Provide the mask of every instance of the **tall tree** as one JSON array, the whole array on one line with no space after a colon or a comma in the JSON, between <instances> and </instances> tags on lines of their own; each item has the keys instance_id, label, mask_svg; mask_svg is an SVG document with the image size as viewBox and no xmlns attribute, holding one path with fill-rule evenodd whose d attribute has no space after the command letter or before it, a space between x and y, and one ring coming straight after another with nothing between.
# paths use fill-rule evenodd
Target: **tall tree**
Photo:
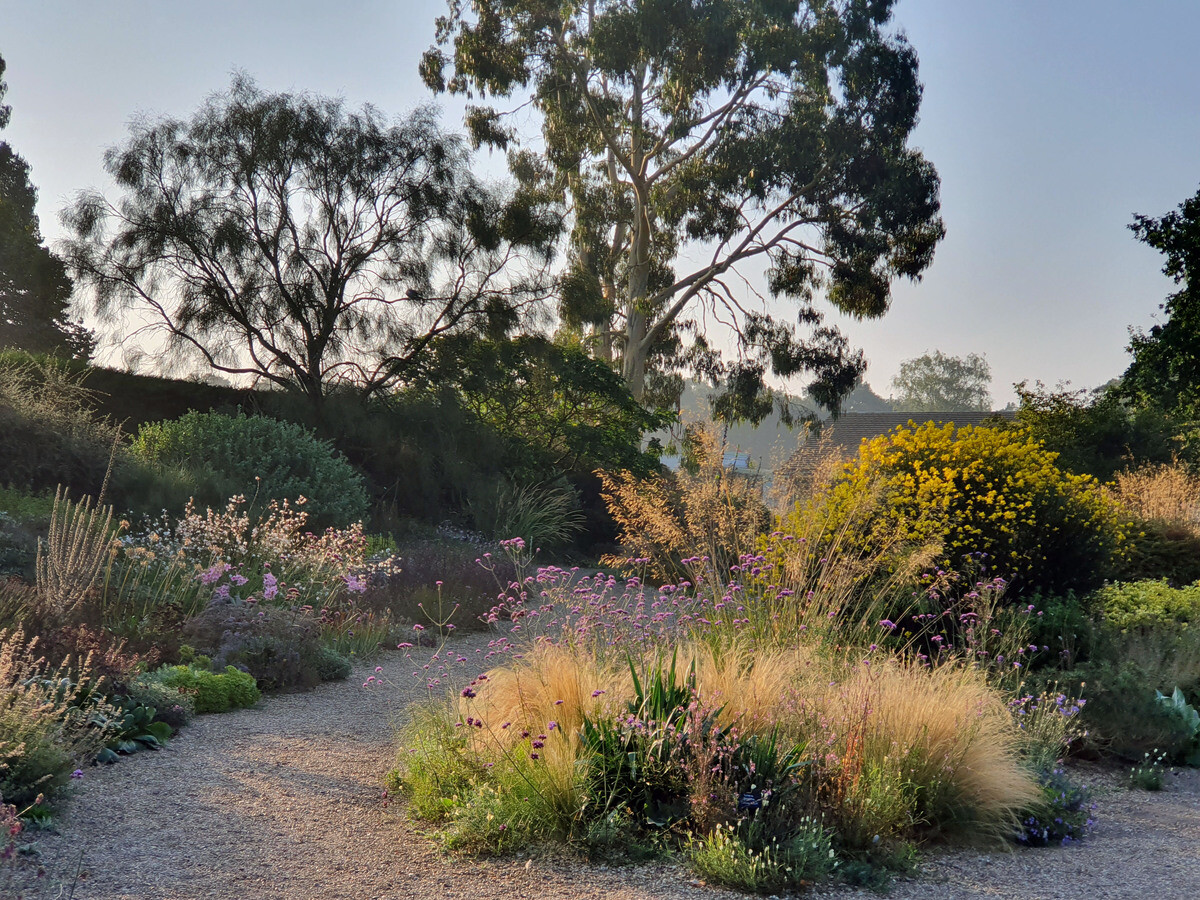
<instances>
[{"instance_id":1,"label":"tall tree","mask_svg":"<svg viewBox=\"0 0 1200 900\"><path fill-rule=\"evenodd\" d=\"M95 192L84 193L63 215L75 236L66 245L70 266L91 289L99 311L111 314L133 307L150 318L147 328L165 333L170 349L194 351L216 371L257 377L302 392L319 405L333 383L350 382L375 392L399 381L439 336L466 330L505 334L546 293L546 271L561 219L528 195L483 186L471 173L471 159L461 139L443 133L429 108L391 124L370 106L350 113L339 100L296 94L265 94L244 76L237 76L228 93L214 96L187 122L173 119L135 124L129 143L108 152L105 167L125 193L117 205Z\"/></svg>"},{"instance_id":2,"label":"tall tree","mask_svg":"<svg viewBox=\"0 0 1200 900\"><path fill-rule=\"evenodd\" d=\"M898 374L891 383L896 394L891 399L892 407L899 412L987 411L992 407L989 389L991 381L990 367L984 357L976 353L961 358L935 351L902 362Z\"/></svg>"},{"instance_id":3,"label":"tall tree","mask_svg":"<svg viewBox=\"0 0 1200 900\"><path fill-rule=\"evenodd\" d=\"M39 221L35 211L37 191L30 181L30 165L5 141L0 141L0 347L16 347L37 352L58 352L86 359L90 357L93 347L92 335L80 324L69 319L69 310L73 286L62 261L43 245ZM11 107L0 103L0 130L8 126L11 116ZM8 91L3 76L7 64L0 56L0 102Z\"/></svg>"},{"instance_id":4,"label":"tall tree","mask_svg":"<svg viewBox=\"0 0 1200 900\"><path fill-rule=\"evenodd\" d=\"M1166 318L1146 331L1131 328L1130 350L1133 359L1122 380L1118 392L1138 402L1155 404L1170 412L1193 418L1200 412L1200 193L1199 189L1196 195L1180 204L1178 209L1158 218L1137 215L1130 227L1138 239L1165 255L1163 270L1181 288L1168 296L1161 306Z\"/></svg>"},{"instance_id":5,"label":"tall tree","mask_svg":"<svg viewBox=\"0 0 1200 900\"><path fill-rule=\"evenodd\" d=\"M657 355L681 358L688 333L698 337L690 351L703 364L713 360L698 323L701 309L733 324L740 338L740 360L727 375L759 385L767 368L784 377L808 370L817 376L811 390L826 407L851 390L866 364L837 330L824 324L813 297L823 287L834 307L857 318L881 316L889 307L891 282L898 276L920 277L942 235L936 171L907 141L916 121L921 94L915 53L902 37L887 32L893 0L472 0L449 0L449 13L437 21L437 42L422 60L422 75L430 87L482 98L529 93L542 118L542 152L513 151L519 168L541 172L570 197L573 215L571 264L560 282L563 321L590 335L598 355L616 360L636 396L642 397ZM747 263L768 259L768 290L799 303L799 326L750 309L742 298ZM468 109L468 127L475 141L505 147L517 141L504 112L481 104Z\"/></svg>"}]
</instances>

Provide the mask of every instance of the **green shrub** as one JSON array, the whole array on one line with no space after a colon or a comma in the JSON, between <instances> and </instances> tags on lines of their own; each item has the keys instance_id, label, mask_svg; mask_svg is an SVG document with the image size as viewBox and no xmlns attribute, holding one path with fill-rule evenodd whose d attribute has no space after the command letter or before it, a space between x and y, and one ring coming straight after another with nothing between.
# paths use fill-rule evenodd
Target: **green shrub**
<instances>
[{"instance_id":1,"label":"green shrub","mask_svg":"<svg viewBox=\"0 0 1200 900\"><path fill-rule=\"evenodd\" d=\"M345 680L351 674L352 668L351 661L330 647L322 646L317 651L315 661L315 669L317 674L322 682L327 682Z\"/></svg>"},{"instance_id":2,"label":"green shrub","mask_svg":"<svg viewBox=\"0 0 1200 900\"><path fill-rule=\"evenodd\" d=\"M1200 585L1178 588L1171 587L1167 580L1145 581L1107 586L1095 593L1097 610L1107 625L1120 631L1154 629L1175 632L1200 625Z\"/></svg>"},{"instance_id":3,"label":"green shrub","mask_svg":"<svg viewBox=\"0 0 1200 900\"><path fill-rule=\"evenodd\" d=\"M1182 759L1189 754L1192 743L1192 733L1189 723L1157 699L1158 690L1171 685L1164 683L1165 675L1153 668L1126 658L1112 658L1111 651L1106 659L1096 660L1056 676L1059 686L1074 696L1083 696L1087 702L1080 716L1080 723L1086 730L1088 744L1101 752L1123 759L1134 761L1142 759L1147 752L1161 750L1172 759Z\"/></svg>"},{"instance_id":4,"label":"green shrub","mask_svg":"<svg viewBox=\"0 0 1200 900\"><path fill-rule=\"evenodd\" d=\"M1190 584L1200 579L1200 539L1191 528L1175 523L1134 519L1122 527L1127 539L1124 549L1117 559L1111 576L1117 581L1137 581L1151 579L1165 579L1176 585Z\"/></svg>"},{"instance_id":5,"label":"green shrub","mask_svg":"<svg viewBox=\"0 0 1200 900\"><path fill-rule=\"evenodd\" d=\"M1047 668L1069 669L1092 658L1095 652L1101 626L1092 616L1093 595L1084 595L1083 599L1072 591L1056 596L1031 595L1026 598L1036 613L1023 617L1027 642L1040 648L1031 658L1032 668Z\"/></svg>"},{"instance_id":6,"label":"green shrub","mask_svg":"<svg viewBox=\"0 0 1200 900\"><path fill-rule=\"evenodd\" d=\"M818 822L808 819L798 823L794 834L783 840L772 840L757 849L731 827L719 826L691 850L690 861L697 874L712 882L748 892L775 894L804 887L829 875L837 865L829 836Z\"/></svg>"},{"instance_id":7,"label":"green shrub","mask_svg":"<svg viewBox=\"0 0 1200 900\"><path fill-rule=\"evenodd\" d=\"M367 512L367 495L362 477L325 442L300 425L261 416L231 416L193 411L174 421L142 425L131 447L135 455L165 471L185 471L193 480L197 503L218 508L230 495L243 494L264 505L271 500L307 498L307 511L315 524L344 524L362 517Z\"/></svg>"},{"instance_id":8,"label":"green shrub","mask_svg":"<svg viewBox=\"0 0 1200 900\"><path fill-rule=\"evenodd\" d=\"M1085 391L1048 391L1040 383L1030 388L1024 382L1015 386L1021 403L1016 420L1049 450L1059 454L1058 463L1063 468L1076 474L1089 474L1106 483L1120 470L1136 464L1170 462L1181 449L1181 438L1186 437L1186 425L1152 406L1132 407L1111 390Z\"/></svg>"},{"instance_id":9,"label":"green shrub","mask_svg":"<svg viewBox=\"0 0 1200 900\"><path fill-rule=\"evenodd\" d=\"M950 566L968 553L985 552L993 573L1011 580L1017 589L1011 596L1038 589L1049 592L1089 588L1102 582L1120 542L1116 510L1092 478L1065 473L1055 465L1056 455L1020 429L929 424L900 428L891 434L868 441L832 487L813 501L815 508L799 509L785 520L780 530L803 535L802 517L816 514L827 518L832 532L839 522L860 518L865 497L875 506L868 528L859 527L858 541L870 542L882 523L904 533L913 543L941 542L944 563Z\"/></svg>"},{"instance_id":10,"label":"green shrub","mask_svg":"<svg viewBox=\"0 0 1200 900\"><path fill-rule=\"evenodd\" d=\"M226 666L223 672L208 671L191 666L180 665L162 668L149 677L166 687L191 696L196 713L218 713L252 706L261 699L261 694L252 675L238 670L232 666Z\"/></svg>"},{"instance_id":11,"label":"green shrub","mask_svg":"<svg viewBox=\"0 0 1200 900\"><path fill-rule=\"evenodd\" d=\"M214 668L232 666L249 671L263 692L274 692L311 689L329 677L341 678L344 666L335 662L321 640L321 626L316 618L307 613L275 607L214 600L201 614L186 625L183 634L191 646L212 658Z\"/></svg>"}]
</instances>

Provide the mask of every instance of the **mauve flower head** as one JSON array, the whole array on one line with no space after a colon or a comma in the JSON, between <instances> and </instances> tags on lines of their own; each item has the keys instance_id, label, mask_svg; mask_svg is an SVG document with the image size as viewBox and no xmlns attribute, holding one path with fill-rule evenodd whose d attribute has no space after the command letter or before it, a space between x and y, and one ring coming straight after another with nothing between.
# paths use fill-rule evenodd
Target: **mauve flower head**
<instances>
[{"instance_id":1,"label":"mauve flower head","mask_svg":"<svg viewBox=\"0 0 1200 900\"><path fill-rule=\"evenodd\" d=\"M237 586L243 586L249 581L246 577L237 573L230 575L230 581Z\"/></svg>"}]
</instances>

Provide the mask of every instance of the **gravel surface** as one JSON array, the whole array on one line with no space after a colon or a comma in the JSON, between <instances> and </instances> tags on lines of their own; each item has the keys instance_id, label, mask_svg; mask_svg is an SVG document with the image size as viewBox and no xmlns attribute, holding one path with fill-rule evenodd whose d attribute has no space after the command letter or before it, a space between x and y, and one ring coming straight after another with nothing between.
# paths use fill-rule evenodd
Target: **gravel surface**
<instances>
[{"instance_id":1,"label":"gravel surface","mask_svg":"<svg viewBox=\"0 0 1200 900\"><path fill-rule=\"evenodd\" d=\"M413 682L414 661L396 653L381 662L387 689L363 689L369 668L347 682L265 701L258 709L200 717L159 753L143 753L88 773L64 805L57 834L40 835L37 843L54 882L69 882L77 867L76 900L382 900L386 898L724 898L739 896L705 886L676 866L605 867L541 857L493 861L449 857L395 806L382 803L381 776L394 764L394 723L424 692ZM935 900L942 898L1088 898L1192 898L1200 896L1200 776L1194 771L1175 779L1164 794L1134 793L1113 786L1098 798L1100 826L1092 840L1075 847L1006 853L930 852L918 878L894 885L890 897ZM450 645L469 661L460 666L468 678L480 671L487 636L467 636ZM818 896L875 897L864 891L820 889Z\"/></svg>"}]
</instances>

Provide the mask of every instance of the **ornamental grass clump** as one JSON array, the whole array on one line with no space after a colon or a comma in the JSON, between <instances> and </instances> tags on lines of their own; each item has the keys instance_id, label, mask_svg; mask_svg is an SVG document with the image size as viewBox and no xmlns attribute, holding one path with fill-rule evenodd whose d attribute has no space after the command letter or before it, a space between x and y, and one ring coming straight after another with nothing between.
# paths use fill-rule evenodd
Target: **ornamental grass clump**
<instances>
[{"instance_id":1,"label":"ornamental grass clump","mask_svg":"<svg viewBox=\"0 0 1200 900\"><path fill-rule=\"evenodd\" d=\"M628 558L639 559L644 572L659 580L676 581L689 577L689 567L681 561L686 557L707 557L717 571L725 572L743 554L755 549L759 537L770 529L771 516L763 500L761 479L730 471L724 464L724 446L712 428L688 427L686 465L677 473L641 478L629 472L600 472L602 492L609 513L618 524L623 555L606 556L601 563L625 569Z\"/></svg>"},{"instance_id":2,"label":"ornamental grass clump","mask_svg":"<svg viewBox=\"0 0 1200 900\"><path fill-rule=\"evenodd\" d=\"M117 713L96 691L97 685L90 674L90 659L69 660L59 667L50 667L39 654L37 637L28 640L22 630L0 631L0 797L22 808L34 802L40 794L48 797L68 783L72 772L92 762L109 738L108 731L94 723L92 713L98 713L97 720L109 720Z\"/></svg>"},{"instance_id":3,"label":"ornamental grass clump","mask_svg":"<svg viewBox=\"0 0 1200 900\"><path fill-rule=\"evenodd\" d=\"M430 722L438 722L438 753L402 753L400 781L422 797L421 806L451 821L456 845L501 849L470 829L470 823L498 821L499 811L536 809L537 834L527 831L523 840L552 835L582 841L602 823L622 822L631 835L699 835L702 862L778 875L806 821L820 821L840 853L856 854L932 837L994 839L1009 835L1039 790L1035 777L1020 761L1021 738L1002 696L988 685L983 671L960 665L931 666L888 656L831 658L810 645L770 651L736 640L723 646L687 642L670 655L597 654L582 646L542 643L471 681L452 705L409 736L409 748L430 742ZM512 843L523 820L508 819L491 837ZM440 781L453 784L453 793L433 803L429 787Z\"/></svg>"}]
</instances>

